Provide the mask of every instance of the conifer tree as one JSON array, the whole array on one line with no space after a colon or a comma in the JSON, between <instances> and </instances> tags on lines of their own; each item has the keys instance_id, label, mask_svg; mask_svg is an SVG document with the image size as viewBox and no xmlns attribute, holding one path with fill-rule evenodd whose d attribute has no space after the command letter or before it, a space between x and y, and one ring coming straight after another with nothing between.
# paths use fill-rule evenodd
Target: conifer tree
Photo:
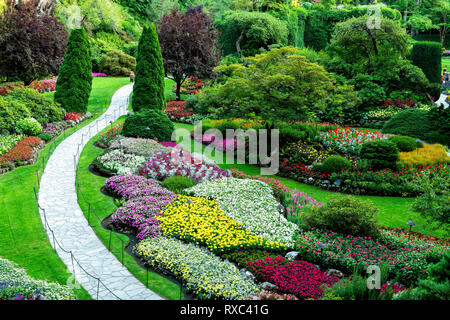
<instances>
[{"instance_id":1,"label":"conifer tree","mask_svg":"<svg viewBox=\"0 0 450 320\"><path fill-rule=\"evenodd\" d=\"M78 28L72 30L70 34L64 59L60 69L56 87L55 97L55 101L59 103L68 112L75 112L86 113L88 102L92 86L92 65L90 43L86 32L84 28Z\"/></svg>"}]
</instances>

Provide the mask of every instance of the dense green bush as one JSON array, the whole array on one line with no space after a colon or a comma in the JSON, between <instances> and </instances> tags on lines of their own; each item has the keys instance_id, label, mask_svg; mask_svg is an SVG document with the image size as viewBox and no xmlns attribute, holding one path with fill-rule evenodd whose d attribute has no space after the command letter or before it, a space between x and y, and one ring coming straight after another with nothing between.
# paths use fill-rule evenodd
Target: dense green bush
<instances>
[{"instance_id":1,"label":"dense green bush","mask_svg":"<svg viewBox=\"0 0 450 320\"><path fill-rule=\"evenodd\" d=\"M31 112L31 116L42 124L47 124L50 122L57 122L63 120L64 116L63 110L50 98L40 93L33 89L27 88L22 88L15 90L6 96L5 99L11 101L18 101L24 104Z\"/></svg>"},{"instance_id":2,"label":"dense green bush","mask_svg":"<svg viewBox=\"0 0 450 320\"><path fill-rule=\"evenodd\" d=\"M127 117L123 125L122 134L127 137L137 137L154 139L160 141L171 141L171 137L174 129L174 125L163 111L150 109L135 113Z\"/></svg>"},{"instance_id":3,"label":"dense green bush","mask_svg":"<svg viewBox=\"0 0 450 320\"><path fill-rule=\"evenodd\" d=\"M101 61L101 67L100 71L110 76L129 76L131 72L135 70L136 64L136 60L134 57L130 56L119 50L111 50L106 54L102 56Z\"/></svg>"},{"instance_id":4,"label":"dense green bush","mask_svg":"<svg viewBox=\"0 0 450 320\"><path fill-rule=\"evenodd\" d=\"M194 186L194 182L188 177L184 176L173 176L164 180L161 184L161 186L175 193L181 193L183 190L191 187Z\"/></svg>"},{"instance_id":5,"label":"dense green bush","mask_svg":"<svg viewBox=\"0 0 450 320\"><path fill-rule=\"evenodd\" d=\"M329 174L337 172L339 172L344 169L348 169L352 167L351 166L350 161L345 158L336 154L325 159L321 165L320 166L319 170L324 173Z\"/></svg>"},{"instance_id":6,"label":"dense green bush","mask_svg":"<svg viewBox=\"0 0 450 320\"><path fill-rule=\"evenodd\" d=\"M287 144L299 141L304 139L307 137L307 133L304 131L299 130L289 127L283 127L279 129L279 143L280 147L286 146Z\"/></svg>"},{"instance_id":7,"label":"dense green bush","mask_svg":"<svg viewBox=\"0 0 450 320\"><path fill-rule=\"evenodd\" d=\"M365 236L378 237L379 233L378 229L377 216L378 209L373 204L370 200L361 200L351 196L347 196L340 198L332 198L325 204L319 207L315 206L309 208L302 213L301 218L303 225L307 229L317 228L323 230L331 230L338 233L342 233L347 235L360 236Z\"/></svg>"},{"instance_id":8,"label":"dense green bush","mask_svg":"<svg viewBox=\"0 0 450 320\"><path fill-rule=\"evenodd\" d=\"M408 109L410 110L405 110L395 115L389 120L384 124L382 132L385 133L410 136L411 137L424 139L428 133L432 131L432 128L428 116L428 111L424 110L414 109Z\"/></svg>"},{"instance_id":9,"label":"dense green bush","mask_svg":"<svg viewBox=\"0 0 450 320\"><path fill-rule=\"evenodd\" d=\"M411 137L405 136L392 136L388 139L393 142L394 142L399 150L399 151L404 152L408 152L413 151L417 148L417 144L416 139Z\"/></svg>"},{"instance_id":10,"label":"dense green bush","mask_svg":"<svg viewBox=\"0 0 450 320\"><path fill-rule=\"evenodd\" d=\"M438 143L446 145L450 145L450 107L445 108L442 104L441 106L436 106L432 107L428 113L428 119L430 123L432 129L425 137L426 140L431 143Z\"/></svg>"},{"instance_id":11,"label":"dense green bush","mask_svg":"<svg viewBox=\"0 0 450 320\"><path fill-rule=\"evenodd\" d=\"M229 129L234 130L238 130L240 127L238 123L234 122L231 120L226 120L217 124L214 128L221 132L225 137L226 133L226 130Z\"/></svg>"},{"instance_id":12,"label":"dense green bush","mask_svg":"<svg viewBox=\"0 0 450 320\"><path fill-rule=\"evenodd\" d=\"M146 110L150 109L163 110L165 107L165 101L164 90L165 84L164 79L165 75L162 56L157 33L153 23L149 27L145 27L139 42L138 51L137 62L135 74L135 82L133 90L132 103L132 107L134 111Z\"/></svg>"},{"instance_id":13,"label":"dense green bush","mask_svg":"<svg viewBox=\"0 0 450 320\"><path fill-rule=\"evenodd\" d=\"M42 133L37 136L42 139L42 140L47 142L51 140L53 138L51 134L49 133Z\"/></svg>"},{"instance_id":14,"label":"dense green bush","mask_svg":"<svg viewBox=\"0 0 450 320\"><path fill-rule=\"evenodd\" d=\"M67 112L75 112L86 113L89 98L92 87L92 59L89 40L86 32L83 27L78 29L72 29L68 41L66 53L62 64L60 70L57 82L54 98Z\"/></svg>"},{"instance_id":15,"label":"dense green bush","mask_svg":"<svg viewBox=\"0 0 450 320\"><path fill-rule=\"evenodd\" d=\"M10 131L14 129L17 122L25 118L31 117L31 113L29 109L21 102L13 100L13 101L6 100L4 97L0 96L0 131L6 130Z\"/></svg>"},{"instance_id":16,"label":"dense green bush","mask_svg":"<svg viewBox=\"0 0 450 320\"><path fill-rule=\"evenodd\" d=\"M41 125L36 119L32 118L24 118L26 119L19 120L16 125L18 129L22 132L27 135L34 136L36 136L42 132L42 127Z\"/></svg>"},{"instance_id":17,"label":"dense green bush","mask_svg":"<svg viewBox=\"0 0 450 320\"><path fill-rule=\"evenodd\" d=\"M395 143L387 140L375 140L364 143L361 149L360 155L361 159L367 159L370 165L373 170L384 169L396 169L396 163L399 158L398 149Z\"/></svg>"},{"instance_id":18,"label":"dense green bush","mask_svg":"<svg viewBox=\"0 0 450 320\"><path fill-rule=\"evenodd\" d=\"M412 49L411 56L411 60L413 64L421 68L424 73L427 77L430 82L435 83L441 83L442 57L442 51L441 44L437 42L424 41L422 42L415 42Z\"/></svg>"}]
</instances>

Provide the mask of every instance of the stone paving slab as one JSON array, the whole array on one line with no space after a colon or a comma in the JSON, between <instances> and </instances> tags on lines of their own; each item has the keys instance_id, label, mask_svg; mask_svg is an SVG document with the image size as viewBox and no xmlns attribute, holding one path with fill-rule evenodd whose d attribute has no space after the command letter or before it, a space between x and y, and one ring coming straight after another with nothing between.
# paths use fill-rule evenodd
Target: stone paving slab
<instances>
[{"instance_id":1,"label":"stone paving slab","mask_svg":"<svg viewBox=\"0 0 450 320\"><path fill-rule=\"evenodd\" d=\"M57 252L61 259L72 272L77 280L89 293L94 299L105 300L127 299L134 300L162 300L162 298L147 288L129 272L113 254L100 241L84 216L78 204L75 183L75 167L83 148L90 139L105 128L122 115L126 114L130 94L133 88L131 83L119 89L113 96L109 107L106 112L96 120L76 132L64 140L55 150L49 160L41 178L39 192L40 215L45 226L45 219L52 230L58 243L55 246L52 232L46 228L50 242ZM82 269L76 263L72 264L72 255L66 252L72 252ZM101 284L98 280L86 275L82 268L95 277L101 279ZM78 144L82 145L77 150Z\"/></svg>"}]
</instances>

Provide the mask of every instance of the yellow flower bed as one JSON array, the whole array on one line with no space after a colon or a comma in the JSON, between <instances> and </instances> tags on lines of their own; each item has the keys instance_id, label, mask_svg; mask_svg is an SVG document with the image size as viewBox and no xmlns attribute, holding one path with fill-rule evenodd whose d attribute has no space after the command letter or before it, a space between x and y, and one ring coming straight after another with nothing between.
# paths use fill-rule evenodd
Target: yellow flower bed
<instances>
[{"instance_id":1,"label":"yellow flower bed","mask_svg":"<svg viewBox=\"0 0 450 320\"><path fill-rule=\"evenodd\" d=\"M187 196L178 196L175 200L168 205L162 216L157 218L161 222L160 226L161 230L166 237L173 237L186 242L190 242L200 245L204 245L211 251L215 253L225 252L233 249L250 248L270 249L275 250L284 248L283 244L269 241L260 236L253 235L239 223L234 221L220 209L216 201L207 199Z\"/></svg>"},{"instance_id":2,"label":"yellow flower bed","mask_svg":"<svg viewBox=\"0 0 450 320\"><path fill-rule=\"evenodd\" d=\"M438 163L450 163L450 158L447 154L443 146L439 144L435 144L433 145L426 145L425 144L423 148L419 148L413 151L409 152L399 152L399 159L398 163L403 166L412 167L431 165Z\"/></svg>"}]
</instances>

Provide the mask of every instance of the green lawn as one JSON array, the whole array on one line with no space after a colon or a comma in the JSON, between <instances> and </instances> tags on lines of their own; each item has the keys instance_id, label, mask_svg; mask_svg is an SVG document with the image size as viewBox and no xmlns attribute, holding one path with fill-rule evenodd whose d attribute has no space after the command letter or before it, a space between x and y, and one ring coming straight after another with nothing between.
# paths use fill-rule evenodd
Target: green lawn
<instances>
[{"instance_id":1,"label":"green lawn","mask_svg":"<svg viewBox=\"0 0 450 320\"><path fill-rule=\"evenodd\" d=\"M450 72L450 57L442 57L442 68L443 70L444 66L447 66L447 72Z\"/></svg>"},{"instance_id":2,"label":"green lawn","mask_svg":"<svg viewBox=\"0 0 450 320\"><path fill-rule=\"evenodd\" d=\"M71 274L51 246L42 224L34 197L33 188L35 181L35 172L39 169L43 159L48 154L49 144L39 155L38 162L34 165L21 167L13 171L0 176L0 256L15 262L27 270L28 274L37 279L44 279L62 284L66 284L68 278ZM102 113L109 104L109 99L116 90L129 82L128 78L94 78L92 91L88 109L95 117ZM91 299L86 290L76 290L77 299ZM72 133L82 126L87 125L89 121L71 129L68 133ZM63 136L56 140L57 144L63 141ZM52 96L52 93L46 95Z\"/></svg>"},{"instance_id":3,"label":"green lawn","mask_svg":"<svg viewBox=\"0 0 450 320\"><path fill-rule=\"evenodd\" d=\"M419 214L411 211L409 207L415 199L411 198L391 197L369 196L354 196L361 199L369 199L379 208L379 221L382 226L407 228L406 222L412 219L416 224L412 230L426 234L441 237L448 237L443 230L433 230ZM277 179L290 188L305 192L317 200L326 202L331 197L344 197L344 194L333 192L323 190L317 187L301 183L287 178L275 176L269 176ZM225 169L235 168L249 174L260 174L260 168L254 165L244 164L221 164L220 166ZM184 145L185 148L192 151L195 145L205 148L201 144L191 140L190 138L186 137L187 145ZM183 124L176 124L176 128L183 128L189 131L193 129L193 125ZM180 142L181 137L178 135L178 142ZM191 142L191 147L187 146Z\"/></svg>"},{"instance_id":4,"label":"green lawn","mask_svg":"<svg viewBox=\"0 0 450 320\"><path fill-rule=\"evenodd\" d=\"M92 174L88 168L92 161L104 151L94 146L94 142L98 139L94 137L88 143L83 150L78 165L78 179L83 197L79 192L78 197L78 202L86 217L89 218L89 205L84 199L91 203L94 211L102 220L108 216L117 209L111 198L106 196L101 193L100 189L104 186L106 178L100 177ZM150 289L163 297L170 299L180 299L180 287L176 284L170 281L156 273L150 272L148 280ZM123 263L131 273L143 283L146 284L147 278L147 272L137 264L133 257L125 253ZM102 227L99 220L91 213L90 223L97 235L108 248L109 244L110 232ZM110 251L120 260L122 259L122 242L112 234ZM129 242L128 236L120 235L120 238L124 240L126 244ZM123 121L125 117L122 117L112 125ZM107 131L109 127L102 131Z\"/></svg>"}]
</instances>

